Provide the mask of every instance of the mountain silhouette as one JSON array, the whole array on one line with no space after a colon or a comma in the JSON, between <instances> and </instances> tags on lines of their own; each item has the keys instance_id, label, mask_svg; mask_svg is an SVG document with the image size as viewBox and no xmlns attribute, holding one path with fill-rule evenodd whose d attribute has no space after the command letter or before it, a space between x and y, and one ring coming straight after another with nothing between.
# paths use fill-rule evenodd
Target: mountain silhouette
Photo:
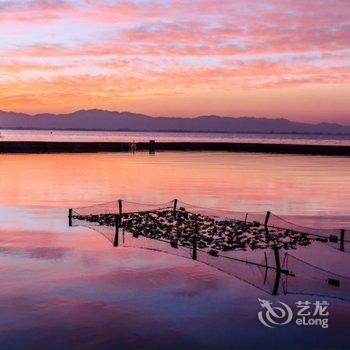
<instances>
[{"instance_id":1,"label":"mountain silhouette","mask_svg":"<svg viewBox=\"0 0 350 350\"><path fill-rule=\"evenodd\" d=\"M48 113L32 115L21 113L0 111L0 128L5 129L30 129L53 130L95 130L114 131L119 130L142 131L172 131L205 132L272 133L305 133L328 134L350 134L350 126L347 126L334 123L322 123L316 124L296 122L281 118L276 119L249 117L222 117L213 115L190 118L168 117L153 117L141 114L126 112L109 111L96 109L82 110L66 114L52 114Z\"/></svg>"}]
</instances>

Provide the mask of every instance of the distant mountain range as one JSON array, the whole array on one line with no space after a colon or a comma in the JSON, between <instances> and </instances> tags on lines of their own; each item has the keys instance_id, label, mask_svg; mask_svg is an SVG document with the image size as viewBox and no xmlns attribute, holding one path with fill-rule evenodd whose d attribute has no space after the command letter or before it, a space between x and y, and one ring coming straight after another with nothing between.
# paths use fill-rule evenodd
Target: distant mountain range
<instances>
[{"instance_id":1,"label":"distant mountain range","mask_svg":"<svg viewBox=\"0 0 350 350\"><path fill-rule=\"evenodd\" d=\"M127 112L108 111L95 109L89 110L81 110L67 114L38 114L34 116L22 113L8 112L0 111L0 128L5 129L30 129L53 130L94 130L115 131L119 130L128 131L175 131L198 132L218 132L257 133L303 133L326 134L350 134L350 126L343 125L332 123L325 123L313 124L296 122L281 118L277 119L260 118L252 117L240 117L234 118L211 115L192 118L164 117L155 117Z\"/></svg>"}]
</instances>

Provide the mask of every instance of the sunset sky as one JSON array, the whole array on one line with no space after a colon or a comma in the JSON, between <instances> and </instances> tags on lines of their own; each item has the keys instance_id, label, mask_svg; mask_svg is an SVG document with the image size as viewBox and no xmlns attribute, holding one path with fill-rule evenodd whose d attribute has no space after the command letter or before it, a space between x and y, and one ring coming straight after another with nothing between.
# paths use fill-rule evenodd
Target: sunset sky
<instances>
[{"instance_id":1,"label":"sunset sky","mask_svg":"<svg viewBox=\"0 0 350 350\"><path fill-rule=\"evenodd\" d=\"M104 0L0 0L0 110L22 111L30 113L51 112L67 112L79 109L98 108L166 116L192 116L206 114L237 116L287 117L294 120L315 122L332 121L350 124L350 0L136 0L132 1Z\"/></svg>"}]
</instances>

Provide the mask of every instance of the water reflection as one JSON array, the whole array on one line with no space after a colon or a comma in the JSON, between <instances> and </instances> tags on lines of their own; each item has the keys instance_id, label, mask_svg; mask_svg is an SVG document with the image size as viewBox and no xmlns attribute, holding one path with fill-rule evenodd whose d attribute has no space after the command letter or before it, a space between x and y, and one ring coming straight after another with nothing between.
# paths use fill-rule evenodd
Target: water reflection
<instances>
[{"instance_id":1,"label":"water reflection","mask_svg":"<svg viewBox=\"0 0 350 350\"><path fill-rule=\"evenodd\" d=\"M121 154L0 155L1 176L0 185L0 268L1 274L0 297L0 345L5 349L34 348L134 348L245 348L279 348L282 343L284 348L301 347L347 347L346 327L349 322L349 305L331 301L331 329L302 328L292 325L274 330L267 330L258 323L256 315L260 309L257 298L262 296L260 290L197 262L165 254L125 248L116 251L102 236L85 228L67 228L67 208L122 198L146 202L163 202L174 198L211 207L252 211L264 211L269 208L276 213L298 215L327 215L346 216L350 197L349 177L350 167L348 158L214 153L174 153L168 152L149 157L147 153ZM299 254L326 264L334 256L329 248L324 248L321 255L303 249ZM304 298L292 295L283 297L283 301L291 303ZM349 265L347 260L334 265L346 270Z\"/></svg>"},{"instance_id":2,"label":"water reflection","mask_svg":"<svg viewBox=\"0 0 350 350\"><path fill-rule=\"evenodd\" d=\"M263 211L270 210L278 214L321 215L348 215L348 204L350 200L350 160L345 157L330 157L279 155L191 152L163 152L151 157L146 153L83 154L29 155L0 155L0 162L2 173L0 185L1 194L0 204L26 206L59 207L72 207L122 198L142 202L160 203L179 197L184 201L205 206L243 211Z\"/></svg>"}]
</instances>

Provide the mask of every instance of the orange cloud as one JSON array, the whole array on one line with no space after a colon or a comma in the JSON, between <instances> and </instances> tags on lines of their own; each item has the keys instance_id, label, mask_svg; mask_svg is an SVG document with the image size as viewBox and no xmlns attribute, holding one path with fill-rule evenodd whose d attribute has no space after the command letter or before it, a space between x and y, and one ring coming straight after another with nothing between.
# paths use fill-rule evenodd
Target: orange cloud
<instances>
[{"instance_id":1,"label":"orange cloud","mask_svg":"<svg viewBox=\"0 0 350 350\"><path fill-rule=\"evenodd\" d=\"M0 98L1 108L29 111L57 111L89 107L101 107L130 109L157 114L197 114L209 106L211 113L270 115L279 114L283 107L273 101L272 96L277 98L275 90L282 89L289 92L284 98L284 106L290 106L285 115L301 119L307 115L317 118L324 111L330 111L330 119L349 114L350 102L341 101L341 109L334 108L334 98L324 92L333 87L343 99L350 86L349 72L350 8L345 0L294 1L290 0L218 0L138 1L36 0L2 2L0 6L0 21L6 21L6 28L11 27L11 32L0 27L0 34L4 34L0 59ZM322 111L316 106L306 112L299 100L304 88L308 88L312 99L323 101ZM256 101L270 101L270 110L264 106ZM265 97L269 89L271 97ZM196 101L190 104L186 99Z\"/></svg>"}]
</instances>

